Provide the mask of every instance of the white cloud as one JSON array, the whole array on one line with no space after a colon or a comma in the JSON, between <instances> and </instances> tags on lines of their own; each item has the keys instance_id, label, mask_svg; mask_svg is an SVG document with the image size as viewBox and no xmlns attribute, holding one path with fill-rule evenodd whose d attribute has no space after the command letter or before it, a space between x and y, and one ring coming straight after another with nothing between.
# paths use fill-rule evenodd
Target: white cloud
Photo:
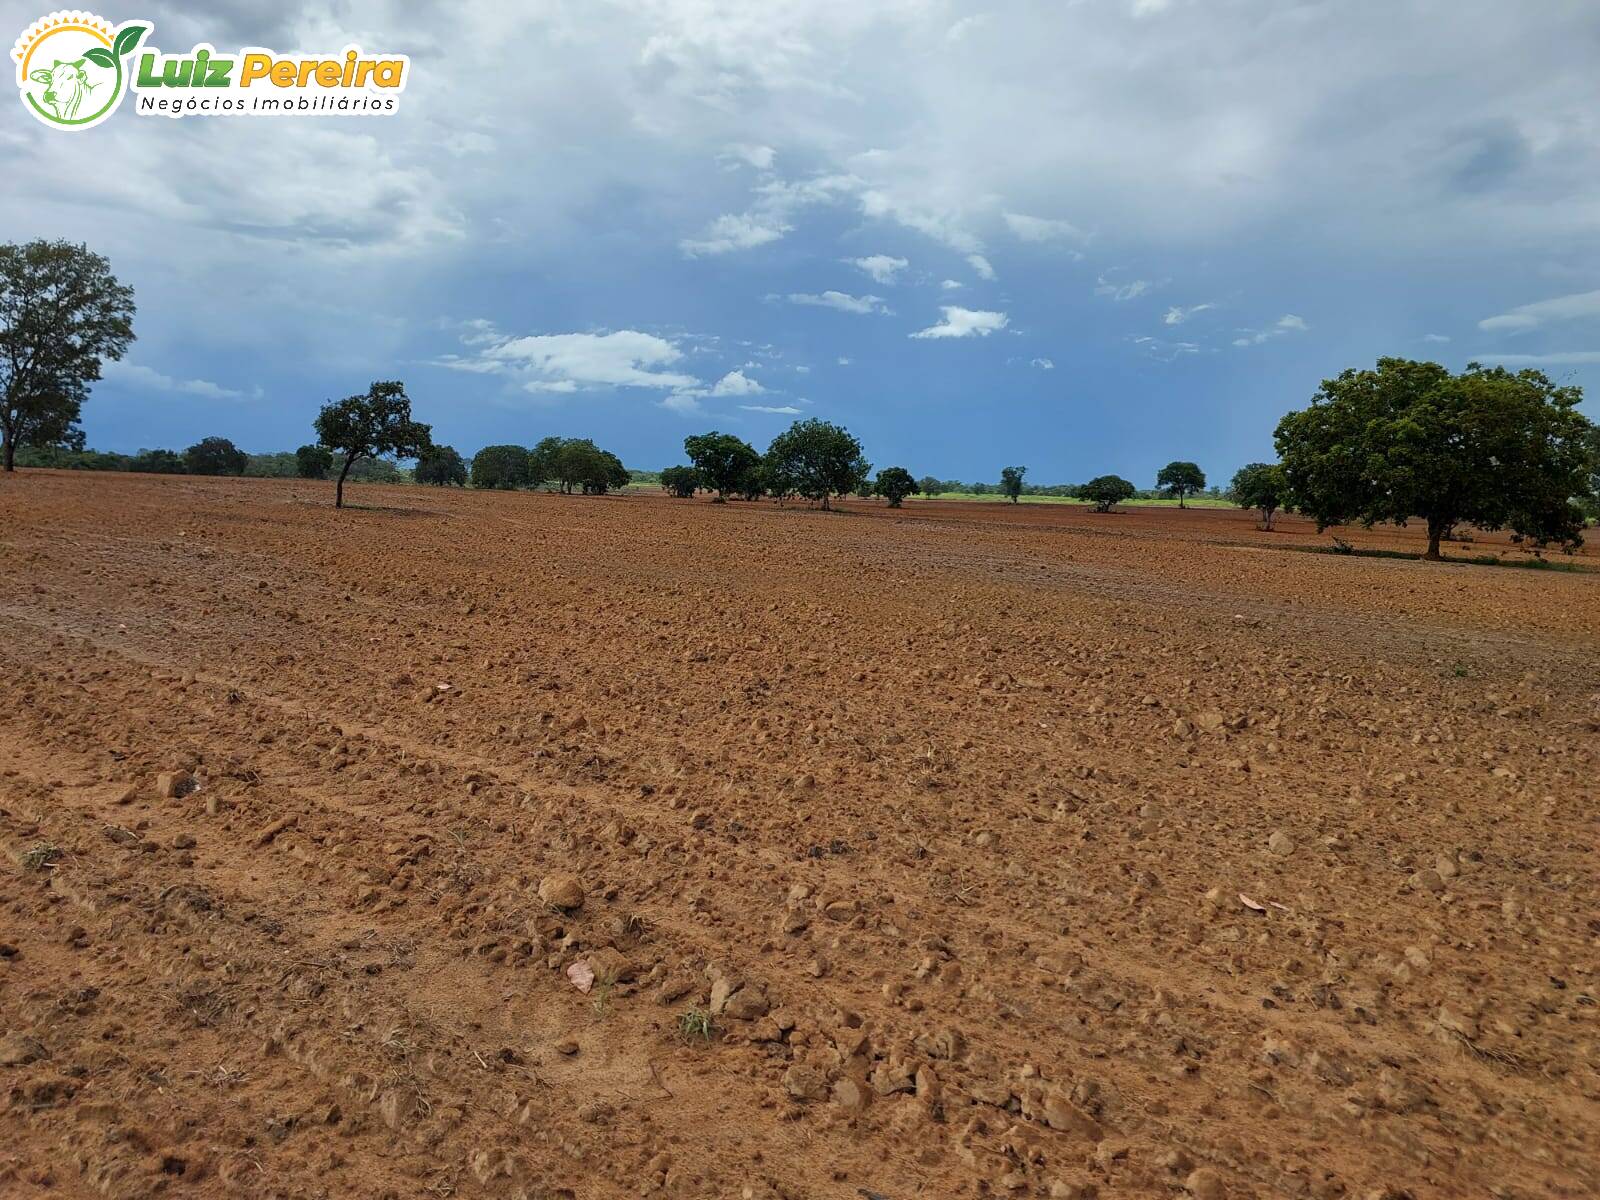
<instances>
[{"instance_id":1,"label":"white cloud","mask_svg":"<svg viewBox=\"0 0 1600 1200\"><path fill-rule=\"evenodd\" d=\"M1214 304L1209 302L1187 307L1173 306L1169 308L1162 322L1170 326L1182 324L1195 314L1215 308Z\"/></svg>"},{"instance_id":2,"label":"white cloud","mask_svg":"<svg viewBox=\"0 0 1600 1200\"><path fill-rule=\"evenodd\" d=\"M841 356L836 359L837 366L850 366L853 361L851 358L845 356Z\"/></svg>"},{"instance_id":3,"label":"white cloud","mask_svg":"<svg viewBox=\"0 0 1600 1200\"><path fill-rule=\"evenodd\" d=\"M955 21L946 31L945 40L952 43L960 41L973 31L989 22L991 16L986 13L978 13L963 17Z\"/></svg>"},{"instance_id":4,"label":"white cloud","mask_svg":"<svg viewBox=\"0 0 1600 1200\"><path fill-rule=\"evenodd\" d=\"M1201 347L1198 343L1187 341L1168 341L1140 334L1129 339L1144 349L1152 356L1163 361L1171 362L1181 357L1200 353Z\"/></svg>"},{"instance_id":5,"label":"white cloud","mask_svg":"<svg viewBox=\"0 0 1600 1200\"><path fill-rule=\"evenodd\" d=\"M682 416L699 416L705 411L697 399L698 393L689 391L671 393L657 402L661 407Z\"/></svg>"},{"instance_id":6,"label":"white cloud","mask_svg":"<svg viewBox=\"0 0 1600 1200\"><path fill-rule=\"evenodd\" d=\"M1118 302L1134 299L1149 292L1153 285L1149 280L1136 279L1123 283L1112 281L1103 274L1097 277L1095 294L1107 296Z\"/></svg>"},{"instance_id":7,"label":"white cloud","mask_svg":"<svg viewBox=\"0 0 1600 1200\"><path fill-rule=\"evenodd\" d=\"M960 289L964 286L960 281L946 278L941 283L941 288L947 291Z\"/></svg>"},{"instance_id":8,"label":"white cloud","mask_svg":"<svg viewBox=\"0 0 1600 1200\"><path fill-rule=\"evenodd\" d=\"M1007 326L1009 318L1004 312L971 310L956 306L942 306L943 319L940 323L908 335L917 339L958 338L975 336L984 337Z\"/></svg>"},{"instance_id":9,"label":"white cloud","mask_svg":"<svg viewBox=\"0 0 1600 1200\"><path fill-rule=\"evenodd\" d=\"M1063 239L1081 240L1083 236L1080 230L1070 222L1058 219L1043 218L1012 212L1004 212L1003 217L1013 234L1024 242L1039 243Z\"/></svg>"},{"instance_id":10,"label":"white cloud","mask_svg":"<svg viewBox=\"0 0 1600 1200\"><path fill-rule=\"evenodd\" d=\"M1049 357L1037 357L1032 359L1030 365L1038 369L1045 370L1051 370L1055 369L1055 364Z\"/></svg>"},{"instance_id":11,"label":"white cloud","mask_svg":"<svg viewBox=\"0 0 1600 1200\"><path fill-rule=\"evenodd\" d=\"M682 391L697 388L700 381L691 375L657 369L678 362L684 355L673 342L645 332L622 330L604 333L571 333L514 337L500 333L485 321L471 322L461 340L474 351L468 356L447 355L434 360L434 365L473 373L503 375L528 392L566 394L581 390L622 387L667 389Z\"/></svg>"},{"instance_id":12,"label":"white cloud","mask_svg":"<svg viewBox=\"0 0 1600 1200\"><path fill-rule=\"evenodd\" d=\"M792 304L832 308L847 313L862 314L887 311L882 298L870 294L857 297L834 290L829 290L820 294L790 293L788 299Z\"/></svg>"},{"instance_id":13,"label":"white cloud","mask_svg":"<svg viewBox=\"0 0 1600 1200\"><path fill-rule=\"evenodd\" d=\"M1488 332L1523 332L1554 322L1600 317L1600 290L1563 296L1516 307L1505 313L1482 320L1478 324L1479 329Z\"/></svg>"},{"instance_id":14,"label":"white cloud","mask_svg":"<svg viewBox=\"0 0 1600 1200\"><path fill-rule=\"evenodd\" d=\"M724 214L712 222L700 238L680 240L679 247L687 257L723 254L738 250L748 249L779 240L794 227L772 214Z\"/></svg>"},{"instance_id":15,"label":"white cloud","mask_svg":"<svg viewBox=\"0 0 1600 1200\"><path fill-rule=\"evenodd\" d=\"M1302 318L1293 314L1285 314L1278 319L1271 328L1264 330L1245 329L1240 331L1241 335L1233 340L1233 345L1237 347L1248 347L1262 344L1274 338L1293 332L1309 332L1309 326Z\"/></svg>"},{"instance_id":16,"label":"white cloud","mask_svg":"<svg viewBox=\"0 0 1600 1200\"><path fill-rule=\"evenodd\" d=\"M867 274L877 283L887 285L893 284L898 274L909 266L908 259L879 254L858 258L844 260Z\"/></svg>"},{"instance_id":17,"label":"white cloud","mask_svg":"<svg viewBox=\"0 0 1600 1200\"><path fill-rule=\"evenodd\" d=\"M723 376L712 388L710 394L714 396L737 396L762 394L767 390L759 382L744 375L743 370L734 370Z\"/></svg>"},{"instance_id":18,"label":"white cloud","mask_svg":"<svg viewBox=\"0 0 1600 1200\"><path fill-rule=\"evenodd\" d=\"M745 163L760 170L771 170L775 161L775 152L773 148L765 145L734 144L726 147L725 155Z\"/></svg>"},{"instance_id":19,"label":"white cloud","mask_svg":"<svg viewBox=\"0 0 1600 1200\"><path fill-rule=\"evenodd\" d=\"M144 365L120 361L106 361L102 367L103 379L137 390L190 395L208 399L235 401L260 398L263 392L259 387L247 392L222 386L209 380L197 378L183 379L162 373Z\"/></svg>"},{"instance_id":20,"label":"white cloud","mask_svg":"<svg viewBox=\"0 0 1600 1200\"><path fill-rule=\"evenodd\" d=\"M781 405L777 406L767 405L740 405L741 410L767 414L798 415L803 411L799 408L791 405Z\"/></svg>"},{"instance_id":21,"label":"white cloud","mask_svg":"<svg viewBox=\"0 0 1600 1200\"><path fill-rule=\"evenodd\" d=\"M1451 342L1451 337L1444 335L1430 333L1424 335L1422 340L1426 342L1442 344Z\"/></svg>"},{"instance_id":22,"label":"white cloud","mask_svg":"<svg viewBox=\"0 0 1600 1200\"><path fill-rule=\"evenodd\" d=\"M967 255L966 260L981 279L991 281L996 278L996 274L988 259L982 254L975 253Z\"/></svg>"}]
</instances>

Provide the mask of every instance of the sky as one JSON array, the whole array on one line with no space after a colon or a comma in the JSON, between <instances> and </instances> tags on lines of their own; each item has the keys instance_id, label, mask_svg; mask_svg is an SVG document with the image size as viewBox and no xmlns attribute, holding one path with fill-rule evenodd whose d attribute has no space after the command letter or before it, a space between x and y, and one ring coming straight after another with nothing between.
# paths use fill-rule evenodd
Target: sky
<instances>
[{"instance_id":1,"label":"sky","mask_svg":"<svg viewBox=\"0 0 1600 1200\"><path fill-rule=\"evenodd\" d=\"M1385 355L1538 367L1558 380L1600 390L1600 7L1587 0L1042 0L588 0L317 3L215 0L99 10L108 21L153 20L151 43L171 53L199 43L334 54L347 44L412 56L412 74L393 117L154 118L123 109L82 134L47 130L14 102L0 122L0 237L86 241L137 294L136 343L94 388L83 418L90 446L123 452L223 435L255 453L306 443L319 405L390 377L405 380L417 418L467 455L487 444L589 435L637 469L682 462L682 438L716 427L761 447L800 416L840 422L863 440L869 460L943 478L990 480L1015 463L1041 484L1116 472L1146 487L1169 459L1194 459L1220 484L1242 463L1270 458L1277 418L1307 403L1322 379ZM0 0L0 28L20 31L44 11Z\"/></svg>"}]
</instances>

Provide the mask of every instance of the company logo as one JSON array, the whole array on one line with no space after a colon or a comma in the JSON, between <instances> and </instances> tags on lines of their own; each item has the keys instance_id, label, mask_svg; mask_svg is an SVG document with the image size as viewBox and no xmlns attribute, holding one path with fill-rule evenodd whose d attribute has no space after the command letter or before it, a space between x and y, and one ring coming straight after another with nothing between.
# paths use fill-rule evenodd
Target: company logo
<instances>
[{"instance_id":1,"label":"company logo","mask_svg":"<svg viewBox=\"0 0 1600 1200\"><path fill-rule=\"evenodd\" d=\"M25 107L44 124L68 130L87 129L99 124L117 108L129 86L130 74L127 59L151 28L147 22L127 22L115 28L90 12L58 11L33 23L16 42L11 53L17 64L17 81Z\"/></svg>"},{"instance_id":2,"label":"company logo","mask_svg":"<svg viewBox=\"0 0 1600 1200\"><path fill-rule=\"evenodd\" d=\"M234 53L220 53L207 42L171 55L145 42L154 27L150 21L130 21L115 27L92 12L58 11L32 24L12 48L23 105L39 120L55 129L90 129L111 114L131 91L138 115L193 116L264 115L381 115L394 112L411 69L406 55L370 56L353 44L332 55L280 55L268 49L247 46Z\"/></svg>"}]
</instances>

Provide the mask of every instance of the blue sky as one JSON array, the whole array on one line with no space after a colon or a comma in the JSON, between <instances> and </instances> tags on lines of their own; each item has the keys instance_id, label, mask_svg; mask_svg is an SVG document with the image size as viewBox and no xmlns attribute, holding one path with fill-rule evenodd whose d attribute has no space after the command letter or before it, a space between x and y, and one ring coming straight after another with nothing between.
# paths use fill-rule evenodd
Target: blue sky
<instances>
[{"instance_id":1,"label":"blue sky","mask_svg":"<svg viewBox=\"0 0 1600 1200\"><path fill-rule=\"evenodd\" d=\"M124 451L224 434L251 451L302 444L318 405L381 378L405 379L418 417L467 454L486 443L590 435L637 468L680 462L683 436L715 427L764 443L800 414L842 422L863 439L872 462L950 478L989 479L1016 462L1042 483L1116 471L1147 487L1168 459L1195 458L1220 483L1242 462L1271 456L1271 427L1329 375L1385 354L1539 366L1561 380L1600 387L1600 101L1593 84L1600 10L1586 3L1233 0L877 0L592 0L544 3L514 28L493 3L230 4L101 10L109 20L153 19L155 44L333 52L348 42L413 56L413 75L394 118L150 119L125 110L81 136L46 131L16 106L0 122L0 209L7 238L68 237L103 251L138 295L137 343L95 388L84 419L91 446ZM18 32L41 13L7 2L0 7Z\"/></svg>"}]
</instances>

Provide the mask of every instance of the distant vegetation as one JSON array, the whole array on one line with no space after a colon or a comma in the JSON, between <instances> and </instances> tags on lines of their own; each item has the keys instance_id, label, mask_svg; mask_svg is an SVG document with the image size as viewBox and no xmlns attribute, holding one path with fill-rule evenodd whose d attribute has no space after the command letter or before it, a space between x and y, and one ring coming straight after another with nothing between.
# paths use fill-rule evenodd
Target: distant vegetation
<instances>
[{"instance_id":1,"label":"distant vegetation","mask_svg":"<svg viewBox=\"0 0 1600 1200\"><path fill-rule=\"evenodd\" d=\"M714 430L684 439L685 463L654 472L634 471L589 439L546 437L531 448L510 444L484 447L468 463L453 447L433 444L431 426L412 418L410 399L400 381L376 381L365 393L325 404L314 422L318 440L290 452L248 454L222 435L205 437L181 452L155 447L129 455L88 450L79 424L83 401L105 362L119 360L133 339L134 294L112 274L108 261L79 244L44 241L0 244L0 439L6 472L16 465L177 475L334 479L336 507L348 481L404 482L510 490L543 487L592 495L634 486L658 487L681 499L709 490L718 501L801 498L828 510L837 496L881 497L895 508L914 495L1077 501L1107 513L1118 504L1169 499L1254 508L1269 531L1279 511L1298 511L1319 527L1424 521L1430 559L1461 525L1512 530L1517 541L1574 548L1587 521L1600 519L1600 430L1577 411L1581 389L1556 385L1540 371L1470 365L1458 375L1437 364L1392 358L1324 380L1307 408L1287 414L1274 431L1279 463L1254 462L1237 470L1226 493L1210 485L1199 463L1174 459L1145 491L1119 475L1102 474L1083 484L1029 485L1025 466L1005 466L996 483L917 478L900 465L873 472L860 441L841 426L819 419L798 420L761 451L737 435ZM416 461L409 473L394 460Z\"/></svg>"}]
</instances>

